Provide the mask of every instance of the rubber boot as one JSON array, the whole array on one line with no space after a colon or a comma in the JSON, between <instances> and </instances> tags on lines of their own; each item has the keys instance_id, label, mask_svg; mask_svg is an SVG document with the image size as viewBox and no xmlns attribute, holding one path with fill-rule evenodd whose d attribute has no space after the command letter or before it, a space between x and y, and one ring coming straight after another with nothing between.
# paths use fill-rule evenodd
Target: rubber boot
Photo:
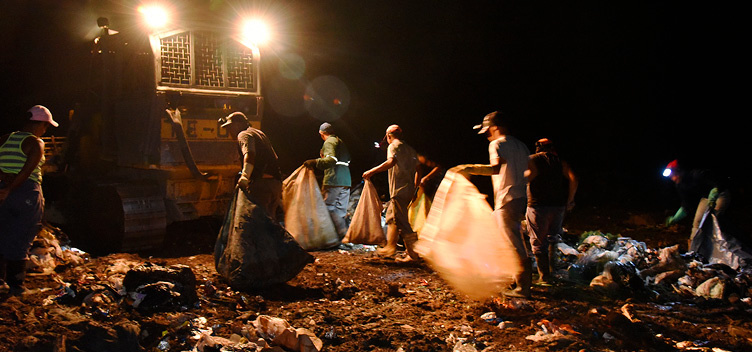
<instances>
[{"instance_id":1,"label":"rubber boot","mask_svg":"<svg viewBox=\"0 0 752 352\"><path fill-rule=\"evenodd\" d=\"M386 234L387 242L385 246L376 250L377 254L381 256L390 257L395 255L397 248L396 244L398 240L398 230L396 225L388 225Z\"/></svg>"},{"instance_id":2,"label":"rubber boot","mask_svg":"<svg viewBox=\"0 0 752 352\"><path fill-rule=\"evenodd\" d=\"M549 257L548 253L536 253L535 256L539 278L537 284L550 284L552 280L551 279L550 267L549 262Z\"/></svg>"},{"instance_id":3,"label":"rubber boot","mask_svg":"<svg viewBox=\"0 0 752 352\"><path fill-rule=\"evenodd\" d=\"M418 240L418 235L414 231L413 233L407 234L402 236L406 251L409 255L407 257L396 259L400 262L405 262L418 261L421 259L418 253L414 249L415 244Z\"/></svg>"},{"instance_id":4,"label":"rubber boot","mask_svg":"<svg viewBox=\"0 0 752 352\"><path fill-rule=\"evenodd\" d=\"M556 272L556 261L558 257L557 255L558 253L558 247L557 243L549 243L548 247L549 267L549 272L552 274Z\"/></svg>"},{"instance_id":5,"label":"rubber boot","mask_svg":"<svg viewBox=\"0 0 752 352\"><path fill-rule=\"evenodd\" d=\"M503 291L503 295L510 297L525 298L530 298L531 294L530 289L532 282L532 260L528 257L522 259L522 271L514 276L514 280L515 288Z\"/></svg>"},{"instance_id":6,"label":"rubber boot","mask_svg":"<svg viewBox=\"0 0 752 352\"><path fill-rule=\"evenodd\" d=\"M14 296L19 296L23 295L26 291L24 284L26 273L26 260L8 260L6 266L6 281L9 287L10 294Z\"/></svg>"}]
</instances>

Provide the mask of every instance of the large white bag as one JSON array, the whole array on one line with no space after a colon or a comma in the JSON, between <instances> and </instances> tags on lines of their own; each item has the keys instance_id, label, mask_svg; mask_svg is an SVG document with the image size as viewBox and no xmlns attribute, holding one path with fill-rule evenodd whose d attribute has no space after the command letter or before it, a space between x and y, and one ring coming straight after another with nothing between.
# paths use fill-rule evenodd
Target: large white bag
<instances>
[{"instance_id":1,"label":"large white bag","mask_svg":"<svg viewBox=\"0 0 752 352\"><path fill-rule=\"evenodd\" d=\"M305 250L310 250L332 248L340 243L338 236L329 212L323 199L314 171L302 166L292 173L283 183L283 206L285 213L285 227Z\"/></svg>"},{"instance_id":2,"label":"large white bag","mask_svg":"<svg viewBox=\"0 0 752 352\"><path fill-rule=\"evenodd\" d=\"M382 204L374 185L370 180L365 180L362 192L343 243L380 245L386 242L385 236L381 221Z\"/></svg>"},{"instance_id":3,"label":"large white bag","mask_svg":"<svg viewBox=\"0 0 752 352\"><path fill-rule=\"evenodd\" d=\"M502 233L491 208L485 198L470 181L450 168L446 174L438 189L419 240L416 244L416 251L425 258L437 273L457 290L474 299L483 299L498 294L514 281L512 276L522 271L522 264L512 244Z\"/></svg>"}]
</instances>

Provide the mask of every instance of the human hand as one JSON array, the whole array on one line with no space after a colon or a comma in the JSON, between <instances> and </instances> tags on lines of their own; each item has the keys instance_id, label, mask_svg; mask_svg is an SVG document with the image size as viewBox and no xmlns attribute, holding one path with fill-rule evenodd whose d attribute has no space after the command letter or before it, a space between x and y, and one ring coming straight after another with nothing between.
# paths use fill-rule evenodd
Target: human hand
<instances>
[{"instance_id":1,"label":"human hand","mask_svg":"<svg viewBox=\"0 0 752 352\"><path fill-rule=\"evenodd\" d=\"M309 169L311 169L315 168L317 160L318 159L308 159L310 160L306 160L303 164L303 166Z\"/></svg>"},{"instance_id":2,"label":"human hand","mask_svg":"<svg viewBox=\"0 0 752 352\"><path fill-rule=\"evenodd\" d=\"M715 209L717 200L719 195L718 189L716 188L712 188L708 196L708 204L707 204L709 209Z\"/></svg>"},{"instance_id":3,"label":"human hand","mask_svg":"<svg viewBox=\"0 0 752 352\"><path fill-rule=\"evenodd\" d=\"M237 186L241 189L245 191L249 191L251 182L245 175L241 175L241 176L238 181Z\"/></svg>"},{"instance_id":4,"label":"human hand","mask_svg":"<svg viewBox=\"0 0 752 352\"><path fill-rule=\"evenodd\" d=\"M3 188L5 189L0 189L0 203L1 203L6 199L9 194L10 190L7 188Z\"/></svg>"},{"instance_id":5,"label":"human hand","mask_svg":"<svg viewBox=\"0 0 752 352\"><path fill-rule=\"evenodd\" d=\"M461 175L469 179L470 177L470 170L472 166L473 165L467 164L463 164L450 168L448 171L456 173Z\"/></svg>"},{"instance_id":6,"label":"human hand","mask_svg":"<svg viewBox=\"0 0 752 352\"><path fill-rule=\"evenodd\" d=\"M362 175L362 178L366 180L370 179L370 178L374 173L373 174L372 170L367 170L369 171L365 171Z\"/></svg>"}]
</instances>

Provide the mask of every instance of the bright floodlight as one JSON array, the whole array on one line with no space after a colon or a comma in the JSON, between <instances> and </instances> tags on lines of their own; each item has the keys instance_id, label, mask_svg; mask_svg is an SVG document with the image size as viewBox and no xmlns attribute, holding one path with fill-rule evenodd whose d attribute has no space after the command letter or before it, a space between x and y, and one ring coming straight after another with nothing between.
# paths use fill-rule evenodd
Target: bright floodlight
<instances>
[{"instance_id":1,"label":"bright floodlight","mask_svg":"<svg viewBox=\"0 0 752 352\"><path fill-rule=\"evenodd\" d=\"M162 7L157 5L148 5L146 6L141 6L137 9L142 15L145 22L148 26L155 29L164 27L168 21L168 14L166 10Z\"/></svg>"},{"instance_id":2,"label":"bright floodlight","mask_svg":"<svg viewBox=\"0 0 752 352\"><path fill-rule=\"evenodd\" d=\"M242 25L242 36L244 41L248 41L255 44L263 44L269 41L270 33L266 25L260 20L253 19L251 20L245 20Z\"/></svg>"},{"instance_id":3,"label":"bright floodlight","mask_svg":"<svg viewBox=\"0 0 752 352\"><path fill-rule=\"evenodd\" d=\"M671 169L667 168L663 171L663 176L665 177L669 177L671 175L672 171Z\"/></svg>"}]
</instances>

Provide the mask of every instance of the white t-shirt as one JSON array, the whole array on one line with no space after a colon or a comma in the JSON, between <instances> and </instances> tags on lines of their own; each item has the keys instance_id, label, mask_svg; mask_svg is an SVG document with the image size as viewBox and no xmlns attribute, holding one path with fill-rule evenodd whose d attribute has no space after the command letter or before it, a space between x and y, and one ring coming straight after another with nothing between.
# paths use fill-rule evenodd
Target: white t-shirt
<instances>
[{"instance_id":1,"label":"white t-shirt","mask_svg":"<svg viewBox=\"0 0 752 352\"><path fill-rule=\"evenodd\" d=\"M513 136L504 136L490 142L489 147L489 156L491 164L501 163L500 159L506 160L501 166L499 173L492 176L492 180L494 192L494 208L499 209L503 205L512 200L526 197L527 178L523 174L528 169L529 150L525 144Z\"/></svg>"}]
</instances>

